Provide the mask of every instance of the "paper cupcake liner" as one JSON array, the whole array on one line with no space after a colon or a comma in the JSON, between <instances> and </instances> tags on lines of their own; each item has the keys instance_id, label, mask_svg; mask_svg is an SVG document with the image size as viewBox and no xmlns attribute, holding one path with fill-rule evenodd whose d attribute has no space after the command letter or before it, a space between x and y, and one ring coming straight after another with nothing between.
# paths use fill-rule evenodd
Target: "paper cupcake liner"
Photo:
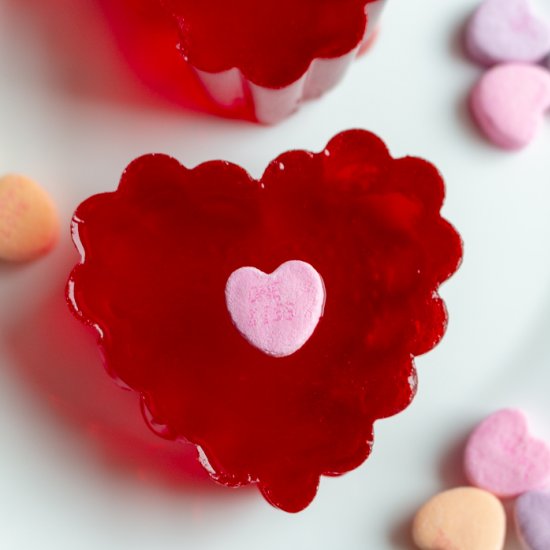
<instances>
[{"instance_id":1,"label":"paper cupcake liner","mask_svg":"<svg viewBox=\"0 0 550 550\"><path fill-rule=\"evenodd\" d=\"M195 74L210 98L218 107L230 111L248 111L256 121L265 124L274 124L284 119L297 110L303 101L320 97L339 83L346 73L350 65L369 42L377 28L386 0L377 0L366 5L368 21L365 35L355 48L344 55L334 58L317 58L312 61L308 69L298 80L282 88L271 88L258 85L248 79L238 67L219 72L209 72L193 67Z\"/></svg>"}]
</instances>

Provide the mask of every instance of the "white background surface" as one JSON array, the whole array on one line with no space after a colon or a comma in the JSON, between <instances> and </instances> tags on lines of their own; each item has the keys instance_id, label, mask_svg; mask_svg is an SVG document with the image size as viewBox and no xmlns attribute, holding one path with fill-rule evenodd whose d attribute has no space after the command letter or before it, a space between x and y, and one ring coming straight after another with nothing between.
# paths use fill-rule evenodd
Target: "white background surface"
<instances>
[{"instance_id":1,"label":"white background surface","mask_svg":"<svg viewBox=\"0 0 550 550\"><path fill-rule=\"evenodd\" d=\"M0 549L81 550L111 549L300 550L380 550L409 547L409 524L416 507L435 492L463 483L460 451L467 432L485 415L501 407L521 406L531 414L539 434L550 435L550 119L536 142L521 154L504 154L479 138L466 114L465 96L482 71L460 54L458 32L476 0L436 0L390 1L376 49L354 66L344 83L323 100L306 105L295 117L272 129L175 110L144 88L116 55L108 32L93 16L89 0L0 0L0 172L22 171L40 181L57 201L65 230L57 251L40 261L24 267L0 267ZM73 209L88 195L115 188L123 168L136 156L155 151L172 154L189 166L218 157L239 163L258 177L269 160L292 147L320 150L335 133L351 127L365 127L383 136L395 156L414 154L436 162L447 180L448 196L444 212L461 232L467 246L463 268L442 290L451 314L448 336L434 352L418 360L420 384L417 399L405 413L377 424L374 454L363 467L339 479L324 479L317 499L305 512L293 517L269 507L255 490L233 491L210 486L177 469L172 448L148 433L141 420L135 397L116 388L103 372L92 339L72 320L63 303L62 287L76 256L67 230ZM90 45L87 25L65 33L79 4L88 6L94 42ZM103 61L96 63L78 52L91 50ZM44 17L44 6L50 5L51 17Z\"/></svg>"}]
</instances>

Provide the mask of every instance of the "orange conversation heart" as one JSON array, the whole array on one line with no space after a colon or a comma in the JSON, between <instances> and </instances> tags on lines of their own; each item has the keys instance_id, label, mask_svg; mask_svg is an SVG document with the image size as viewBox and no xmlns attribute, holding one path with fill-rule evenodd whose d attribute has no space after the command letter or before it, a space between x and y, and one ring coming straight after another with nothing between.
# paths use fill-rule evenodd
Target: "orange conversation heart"
<instances>
[{"instance_id":1,"label":"orange conversation heart","mask_svg":"<svg viewBox=\"0 0 550 550\"><path fill-rule=\"evenodd\" d=\"M420 509L415 518L413 526L413 538L416 545L423 550L502 550L504 544L506 527L506 518L503 506L498 499L489 493L476 488L464 487L450 490L439 494L432 498Z\"/></svg>"},{"instance_id":2,"label":"orange conversation heart","mask_svg":"<svg viewBox=\"0 0 550 550\"><path fill-rule=\"evenodd\" d=\"M56 242L59 232L59 223L55 208L48 194L32 180L18 175L7 175L0 178L0 259L10 261L23 261L32 259L50 250Z\"/></svg>"}]
</instances>

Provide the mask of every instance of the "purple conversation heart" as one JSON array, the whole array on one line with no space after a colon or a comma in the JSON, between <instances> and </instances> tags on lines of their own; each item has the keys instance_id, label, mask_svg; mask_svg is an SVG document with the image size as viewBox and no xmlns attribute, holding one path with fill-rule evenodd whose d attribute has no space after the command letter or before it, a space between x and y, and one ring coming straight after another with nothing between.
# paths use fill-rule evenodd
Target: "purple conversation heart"
<instances>
[{"instance_id":1,"label":"purple conversation heart","mask_svg":"<svg viewBox=\"0 0 550 550\"><path fill-rule=\"evenodd\" d=\"M515 516L517 529L519 537L525 548L529 550L550 550L550 492L536 491L531 491L518 498L515 505Z\"/></svg>"},{"instance_id":2,"label":"purple conversation heart","mask_svg":"<svg viewBox=\"0 0 550 550\"><path fill-rule=\"evenodd\" d=\"M474 14L468 24L465 37L467 49L473 59L485 65L491 65L508 62L538 62L550 53L550 23L539 17L534 11L530 0L484 0Z\"/></svg>"}]
</instances>

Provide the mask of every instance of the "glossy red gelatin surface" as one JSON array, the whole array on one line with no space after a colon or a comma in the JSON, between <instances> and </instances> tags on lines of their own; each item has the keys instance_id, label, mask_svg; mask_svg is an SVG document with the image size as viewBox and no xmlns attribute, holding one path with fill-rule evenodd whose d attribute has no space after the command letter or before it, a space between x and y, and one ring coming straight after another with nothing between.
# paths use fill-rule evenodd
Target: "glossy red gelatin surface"
<instances>
[{"instance_id":1,"label":"glossy red gelatin surface","mask_svg":"<svg viewBox=\"0 0 550 550\"><path fill-rule=\"evenodd\" d=\"M270 88L281 88L299 79L306 71L315 58L335 58L348 53L360 44L366 32L367 20L365 11L366 5L376 0L231 0L210 0L204 3L193 0L160 0L176 19L181 29L181 51L193 66L206 72L215 73L238 67L246 78L258 85Z\"/></svg>"},{"instance_id":2,"label":"glossy red gelatin surface","mask_svg":"<svg viewBox=\"0 0 550 550\"><path fill-rule=\"evenodd\" d=\"M397 413L409 404L416 390L414 357L436 346L446 328L446 310L436 290L459 266L462 250L460 236L439 214L444 197L444 183L434 166L418 158L393 159L382 141L368 132L357 130L338 134L320 154L301 151L285 153L270 164L260 181L252 179L242 168L218 160L189 170L170 157L152 154L138 159L127 168L117 191L89 198L76 211L72 229L83 259L73 272L67 289L77 316L97 329L107 368L114 377L142 395L145 415L151 425L165 437L188 440L200 447L204 462L214 479L231 487L255 482L269 502L287 511L300 511L314 499L321 475L339 475L359 466L371 452L374 421ZM251 346L233 326L225 304L224 287L232 271L251 265L267 273L293 258L311 263L324 279L327 299L324 316L306 345L290 357L274 358Z\"/></svg>"}]
</instances>

